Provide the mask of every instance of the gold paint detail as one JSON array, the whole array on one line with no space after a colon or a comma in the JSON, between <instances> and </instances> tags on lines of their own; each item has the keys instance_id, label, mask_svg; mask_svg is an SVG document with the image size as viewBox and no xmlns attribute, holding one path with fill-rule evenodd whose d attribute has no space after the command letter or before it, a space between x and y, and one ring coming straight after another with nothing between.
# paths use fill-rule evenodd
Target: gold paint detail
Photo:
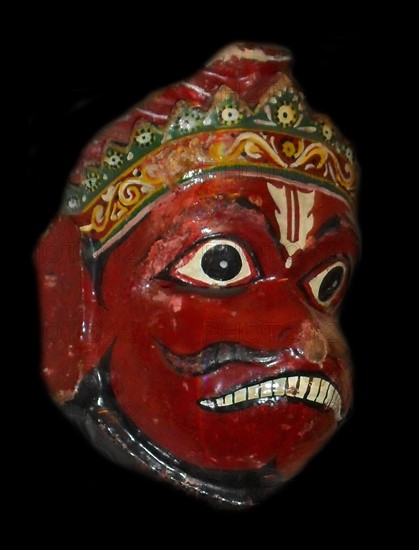
<instances>
[{"instance_id":1,"label":"gold paint detail","mask_svg":"<svg viewBox=\"0 0 419 550\"><path fill-rule=\"evenodd\" d=\"M159 196L164 188L171 188L200 174L225 168L237 170L274 169L296 171L307 177L313 178L313 182L319 180L351 196L352 192L355 187L355 174L350 164L341 158L340 161L331 150L319 143L314 143L307 138L298 138L282 132L255 132L237 129L203 132L174 140L144 156L126 172L114 179L90 202L84 207L83 216L89 214L90 219L81 225L80 230L84 233L91 233L102 242L139 209ZM282 232L282 239L290 257L298 249L304 246L306 235L311 227L312 221L309 215L313 194L298 191L297 198L301 209L299 238L295 241L289 238L289 245ZM283 203L280 191L275 193L276 199ZM288 156L291 151L289 140L293 140L292 156ZM345 162L346 176L342 170L342 166ZM278 217L278 223L285 223Z\"/></svg>"}]
</instances>

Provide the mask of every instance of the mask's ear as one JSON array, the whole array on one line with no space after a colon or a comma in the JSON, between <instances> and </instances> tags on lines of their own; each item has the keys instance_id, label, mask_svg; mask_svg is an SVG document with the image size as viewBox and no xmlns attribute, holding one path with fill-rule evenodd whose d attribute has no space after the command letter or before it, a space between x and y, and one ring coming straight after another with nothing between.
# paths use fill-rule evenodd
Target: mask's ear
<instances>
[{"instance_id":1,"label":"mask's ear","mask_svg":"<svg viewBox=\"0 0 419 550\"><path fill-rule=\"evenodd\" d=\"M56 401L61 404L73 398L79 383L87 372L94 368L112 343L111 323L106 310L100 303L91 279L90 273L83 260L83 253L79 230L68 217L58 217L42 238L38 247L35 260L37 266L39 283L42 344L43 344L42 363L43 375L51 394Z\"/></svg>"}]
</instances>

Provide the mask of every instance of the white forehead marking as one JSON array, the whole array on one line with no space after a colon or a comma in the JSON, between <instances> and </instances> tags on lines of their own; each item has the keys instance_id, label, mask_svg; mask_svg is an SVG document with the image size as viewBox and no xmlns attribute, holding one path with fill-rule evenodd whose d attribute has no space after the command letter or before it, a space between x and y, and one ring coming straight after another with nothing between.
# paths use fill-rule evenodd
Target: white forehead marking
<instances>
[{"instance_id":1,"label":"white forehead marking","mask_svg":"<svg viewBox=\"0 0 419 550\"><path fill-rule=\"evenodd\" d=\"M285 185L281 187L277 187L268 182L268 190L272 197L277 207L275 214L280 233L280 242L285 246L288 256L285 265L286 268L290 268L292 264L292 256L296 251L305 248L307 237L313 226L313 216L311 212L314 204L315 191L303 192Z\"/></svg>"}]
</instances>

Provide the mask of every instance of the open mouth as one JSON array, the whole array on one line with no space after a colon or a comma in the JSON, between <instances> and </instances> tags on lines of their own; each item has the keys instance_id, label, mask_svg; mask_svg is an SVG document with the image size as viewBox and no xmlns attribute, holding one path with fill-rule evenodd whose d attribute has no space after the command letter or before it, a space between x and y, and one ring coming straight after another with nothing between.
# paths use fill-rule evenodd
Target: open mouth
<instances>
[{"instance_id":1,"label":"open mouth","mask_svg":"<svg viewBox=\"0 0 419 550\"><path fill-rule=\"evenodd\" d=\"M336 387L329 381L319 376L301 375L289 375L276 378L266 379L260 382L241 386L231 392L218 397L200 400L198 404L204 409L215 412L231 412L266 403L274 403L284 399L301 402L309 406L318 408L325 411L333 411L337 421L341 420L342 397Z\"/></svg>"}]
</instances>

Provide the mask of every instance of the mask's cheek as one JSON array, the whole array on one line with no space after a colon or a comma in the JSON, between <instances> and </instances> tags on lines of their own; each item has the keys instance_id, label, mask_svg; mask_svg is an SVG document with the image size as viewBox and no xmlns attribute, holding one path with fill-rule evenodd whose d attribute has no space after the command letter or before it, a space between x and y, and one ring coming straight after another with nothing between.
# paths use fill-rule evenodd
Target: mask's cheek
<instances>
[{"instance_id":1,"label":"mask's cheek","mask_svg":"<svg viewBox=\"0 0 419 550\"><path fill-rule=\"evenodd\" d=\"M131 311L134 307L133 315L141 317L145 333L155 341L162 344L178 355L186 355L199 352L214 341L221 341L227 339L236 339L231 331L225 330L212 330L221 327L229 327L238 323L243 317L247 320L250 316L250 312L245 305L242 292L239 296L222 297L216 296L217 291L211 296L196 292L187 291L174 284L161 281L152 281L147 289L133 290L132 299L128 306ZM253 306L251 319L254 319L255 310Z\"/></svg>"},{"instance_id":2,"label":"mask's cheek","mask_svg":"<svg viewBox=\"0 0 419 550\"><path fill-rule=\"evenodd\" d=\"M303 469L309 460L319 452L333 435L336 429L334 422L326 415L317 414L313 411L309 410L301 410L301 415L299 421L294 421L287 432L284 428L282 442L278 447L275 463L277 468L285 479L293 477ZM285 428L286 419L282 425Z\"/></svg>"},{"instance_id":3,"label":"mask's cheek","mask_svg":"<svg viewBox=\"0 0 419 550\"><path fill-rule=\"evenodd\" d=\"M349 350L348 345L342 333L337 320L334 316L328 315L321 315L317 314L317 321L321 331L328 343L329 353L333 358L347 358L349 354Z\"/></svg>"},{"instance_id":4,"label":"mask's cheek","mask_svg":"<svg viewBox=\"0 0 419 550\"><path fill-rule=\"evenodd\" d=\"M261 405L237 412L219 413L205 411L197 405L197 401L206 393L205 380L201 377L189 377L173 372L166 364L152 344L142 346L140 342L131 344L120 341L115 343L111 363L111 385L121 407L146 436L178 458L200 467L227 470L238 470L259 468L274 461L281 474L290 477L302 468L307 461L317 452L337 428L332 414L323 413L306 406L285 401L274 406Z\"/></svg>"},{"instance_id":5,"label":"mask's cheek","mask_svg":"<svg viewBox=\"0 0 419 550\"><path fill-rule=\"evenodd\" d=\"M178 457L199 464L205 454L199 434L200 417L202 413L197 405L199 384L198 378L184 376L176 372L168 365L159 348L158 343L168 331L168 327L176 323L177 314L188 316L188 311L182 307L178 298L169 295L165 297L153 283L141 288L141 292L131 291L127 300L115 300L109 310L118 329L113 347L110 361L111 387L121 408L143 433L152 440ZM175 335L186 344L190 335L185 331L172 331L168 332ZM198 321L191 319L191 326ZM195 351L189 346L190 352Z\"/></svg>"},{"instance_id":6,"label":"mask's cheek","mask_svg":"<svg viewBox=\"0 0 419 550\"><path fill-rule=\"evenodd\" d=\"M220 341L220 335L211 338L211 342L206 339L205 324L209 319L220 319L223 327L229 314L236 311L234 322L258 319L272 323L271 294L260 285L256 285L250 300L241 295L219 298L181 291L170 283L156 280L144 285L127 285L125 290L121 288L109 311L121 329L116 338L111 359L111 384L121 408L149 438L179 458L202 467L225 469L257 468L274 460L280 472L290 477L297 472L322 446L335 430L336 424L332 414L323 413L303 405L284 402L275 406L264 405L233 413L214 413L203 410L196 402L212 394L207 387L207 377L186 375L176 372L167 362L159 348L158 341L180 355L195 353L213 341ZM325 341L336 340L339 333L330 320L319 316L320 332L324 335L314 347L317 354L324 349ZM261 349L272 348L272 341L265 336L252 345ZM293 296L287 292L288 298L280 299L280 312ZM342 344L333 344L337 351ZM284 324L282 314L277 320ZM223 379L229 375L224 369ZM292 322L287 314L287 323Z\"/></svg>"},{"instance_id":7,"label":"mask's cheek","mask_svg":"<svg viewBox=\"0 0 419 550\"><path fill-rule=\"evenodd\" d=\"M314 315L320 331L327 342L328 350L328 356L334 361L337 379L340 381L339 385L345 410L349 409L351 405L353 396L352 393L352 386L353 370L349 347L344 336L341 331L337 318L332 315L328 315L316 313Z\"/></svg>"},{"instance_id":8,"label":"mask's cheek","mask_svg":"<svg viewBox=\"0 0 419 550\"><path fill-rule=\"evenodd\" d=\"M199 422L197 415L201 414L196 404L198 397L194 387L196 379L189 381L169 368L150 339L147 336L144 340L129 344L120 340L115 343L111 359L111 386L118 402L122 409L143 433L149 438L178 457L192 461L198 461L203 454L201 441L197 429Z\"/></svg>"}]
</instances>

